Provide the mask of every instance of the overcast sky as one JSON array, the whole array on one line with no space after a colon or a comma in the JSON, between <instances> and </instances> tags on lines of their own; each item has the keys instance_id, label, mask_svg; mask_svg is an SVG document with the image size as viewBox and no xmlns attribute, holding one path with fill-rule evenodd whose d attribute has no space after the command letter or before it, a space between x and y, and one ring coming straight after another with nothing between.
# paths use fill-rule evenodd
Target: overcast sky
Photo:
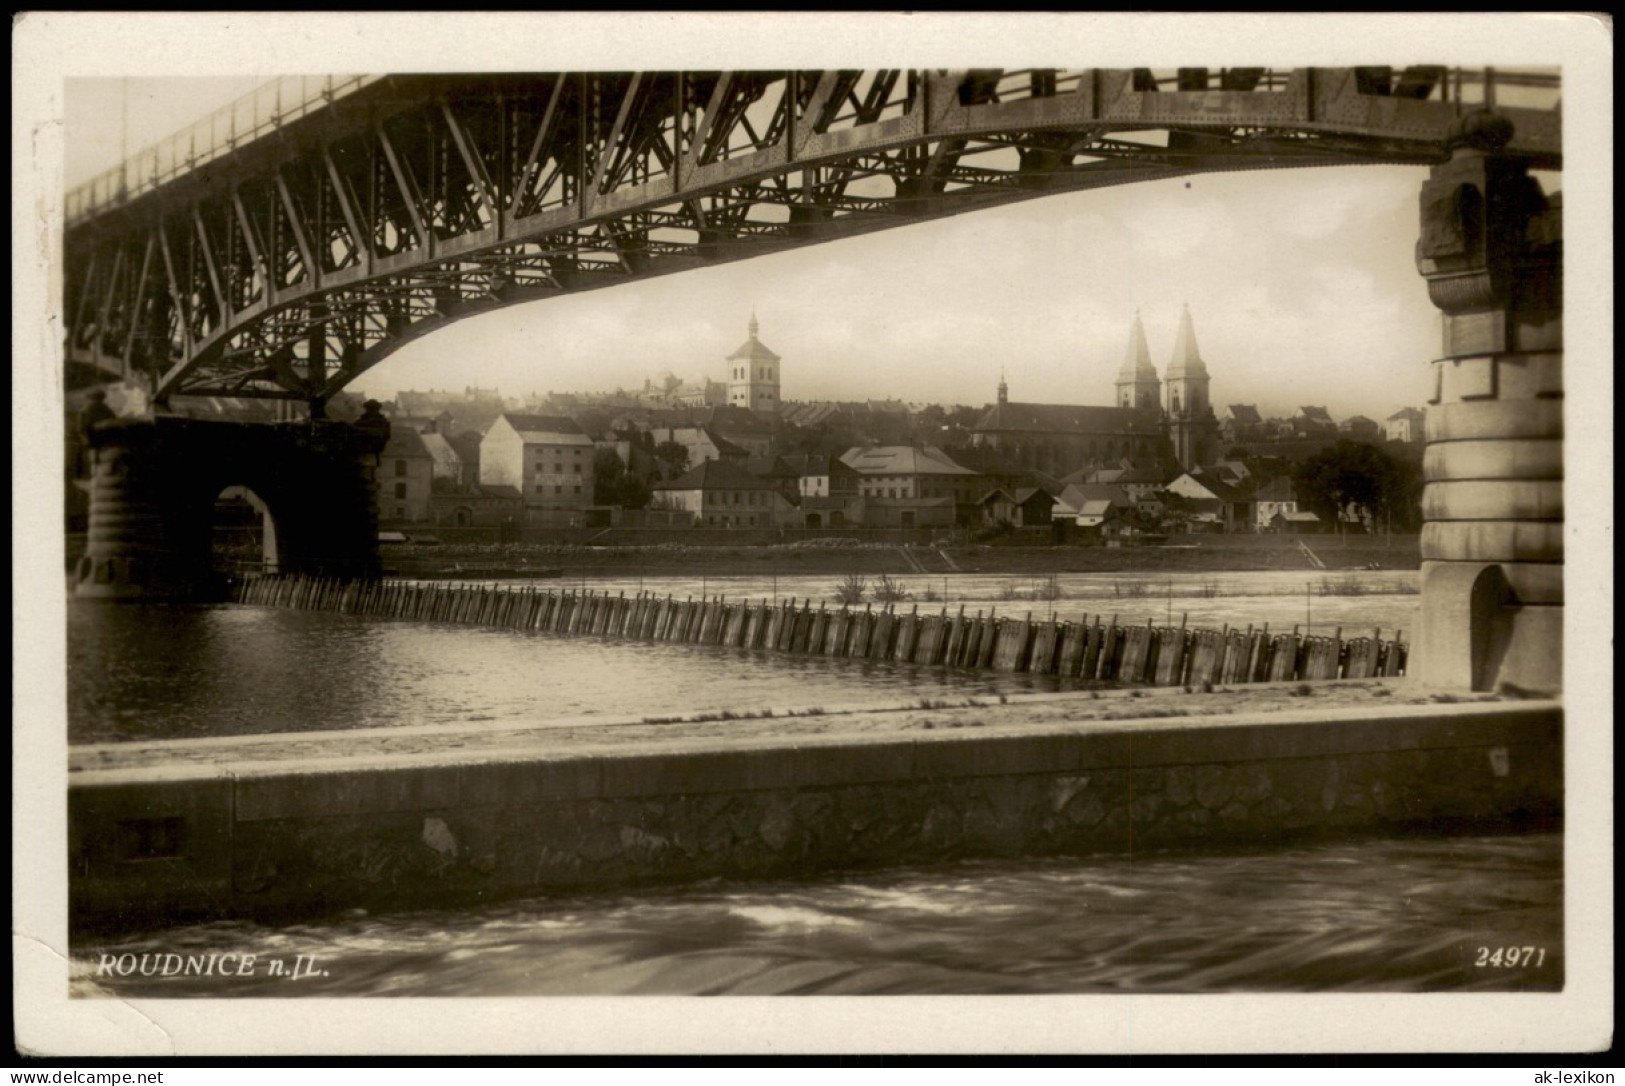
<instances>
[{"instance_id":1,"label":"overcast sky","mask_svg":"<svg viewBox=\"0 0 1625 1086\"><path fill-rule=\"evenodd\" d=\"M402 389L496 387L508 394L640 387L660 375L725 377L724 358L742 342L752 309L760 319L762 340L782 356L785 399L878 398L980 404L991 400L1002 369L1017 400L1108 404L1134 312L1141 311L1155 364L1166 369L1181 306L1189 304L1216 404L1256 403L1268 413L1323 403L1339 418L1357 413L1379 418L1421 401L1427 362L1437 353L1439 322L1413 261L1422 168L1369 166L1214 174L1046 198L790 252L514 308L463 321L409 346L358 379L356 388L383 397ZM76 182L258 85L261 77L70 79L65 96L67 180Z\"/></svg>"}]
</instances>

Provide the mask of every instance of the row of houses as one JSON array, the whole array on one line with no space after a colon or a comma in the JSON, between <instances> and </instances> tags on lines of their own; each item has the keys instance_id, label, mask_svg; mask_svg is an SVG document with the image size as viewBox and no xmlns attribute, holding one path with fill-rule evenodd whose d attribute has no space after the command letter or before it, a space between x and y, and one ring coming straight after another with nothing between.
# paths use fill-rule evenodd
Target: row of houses
<instances>
[{"instance_id":1,"label":"row of houses","mask_svg":"<svg viewBox=\"0 0 1625 1086\"><path fill-rule=\"evenodd\" d=\"M1330 437L1344 437L1365 441L1383 440L1416 445L1423 441L1424 412L1416 408L1404 407L1380 422L1358 414L1337 421L1324 406L1301 406L1295 414L1282 418L1263 418L1256 405L1237 404L1226 407L1219 415L1218 422L1221 440L1230 445L1308 440Z\"/></svg>"},{"instance_id":2,"label":"row of houses","mask_svg":"<svg viewBox=\"0 0 1625 1086\"><path fill-rule=\"evenodd\" d=\"M855 447L839 456L776 456L726 439L709 426L665 428L646 435L613 431L596 440L568 417L503 412L479 441L477 475L472 479L456 445L432 427L397 426L379 462L380 506L384 521L466 526L574 527L621 514L594 506L594 461L600 450L611 450L628 470L651 481L647 523L716 528L933 528L1056 525L1108 536L1157 531L1316 531L1318 519L1300 510L1289 479L1256 480L1239 461L1191 471L1128 462L1057 479L1034 474L983 448L949 451L932 445ZM690 466L679 472L653 454L658 445L680 447Z\"/></svg>"}]
</instances>

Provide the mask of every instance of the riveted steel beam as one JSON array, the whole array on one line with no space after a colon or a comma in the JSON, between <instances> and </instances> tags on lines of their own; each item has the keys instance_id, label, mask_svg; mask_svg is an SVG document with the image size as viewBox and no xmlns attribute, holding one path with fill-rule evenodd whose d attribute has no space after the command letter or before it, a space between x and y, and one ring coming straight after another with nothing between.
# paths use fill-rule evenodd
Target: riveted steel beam
<instances>
[{"instance_id":1,"label":"riveted steel beam","mask_svg":"<svg viewBox=\"0 0 1625 1086\"><path fill-rule=\"evenodd\" d=\"M265 137L238 145L103 214L81 214L69 228L66 251L70 352L109 348L162 372L160 391L253 394L326 396L397 347L468 313L1045 195L1204 171L1360 162L1434 163L1447 155L1464 116L1497 100L1496 83L1548 89L1551 105L1499 108L1516 133L1504 152L1546 169L1562 164L1556 76L1369 67L1358 69L1093 69L623 73L386 77ZM287 380L290 346L318 330L341 363L317 382Z\"/></svg>"}]
</instances>

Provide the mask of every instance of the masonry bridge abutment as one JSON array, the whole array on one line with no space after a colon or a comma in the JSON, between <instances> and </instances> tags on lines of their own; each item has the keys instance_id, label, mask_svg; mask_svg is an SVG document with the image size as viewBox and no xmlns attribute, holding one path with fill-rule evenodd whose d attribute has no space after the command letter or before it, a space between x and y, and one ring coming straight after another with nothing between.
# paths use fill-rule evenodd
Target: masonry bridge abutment
<instances>
[{"instance_id":1,"label":"masonry bridge abutment","mask_svg":"<svg viewBox=\"0 0 1625 1086\"><path fill-rule=\"evenodd\" d=\"M252 424L160 416L106 421L90 431L94 459L87 549L75 572L75 592L82 597L180 600L207 597L217 589L218 572L212 567L215 500L229 487L244 487L257 497L274 529L276 571L344 577L378 577L376 478L378 445L376 437L339 422Z\"/></svg>"},{"instance_id":2,"label":"masonry bridge abutment","mask_svg":"<svg viewBox=\"0 0 1625 1086\"><path fill-rule=\"evenodd\" d=\"M1562 239L1560 199L1544 195L1526 160L1496 152L1511 136L1507 124L1492 115L1481 115L1463 127L1463 143L1447 162L1434 167L1422 189L1417 264L1444 319L1440 356L1430 363L1425 432L1420 629L1413 655L1413 672L1431 685L1487 690L1510 686L1552 692L1562 687L1564 597Z\"/></svg>"}]
</instances>

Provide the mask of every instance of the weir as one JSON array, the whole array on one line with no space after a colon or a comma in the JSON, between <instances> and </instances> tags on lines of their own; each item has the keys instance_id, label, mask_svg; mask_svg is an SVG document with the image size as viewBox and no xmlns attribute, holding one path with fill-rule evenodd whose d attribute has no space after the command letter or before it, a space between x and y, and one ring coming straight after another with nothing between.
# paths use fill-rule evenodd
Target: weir
<instances>
[{"instance_id":1,"label":"weir","mask_svg":"<svg viewBox=\"0 0 1625 1086\"><path fill-rule=\"evenodd\" d=\"M292 575L244 579L233 584L230 597L237 603L545 632L560 635L735 647L787 653L1051 676L1088 681L1183 686L1404 676L1409 648L1401 630L1390 640L1378 632L1345 640L1339 627L1331 637L1269 632L1269 627L1221 630L1119 625L1116 616L1043 621L945 609L922 617L917 606L901 615L893 607L812 611L811 599L778 603L661 597L646 592L634 595L395 581L362 581Z\"/></svg>"}]
</instances>

